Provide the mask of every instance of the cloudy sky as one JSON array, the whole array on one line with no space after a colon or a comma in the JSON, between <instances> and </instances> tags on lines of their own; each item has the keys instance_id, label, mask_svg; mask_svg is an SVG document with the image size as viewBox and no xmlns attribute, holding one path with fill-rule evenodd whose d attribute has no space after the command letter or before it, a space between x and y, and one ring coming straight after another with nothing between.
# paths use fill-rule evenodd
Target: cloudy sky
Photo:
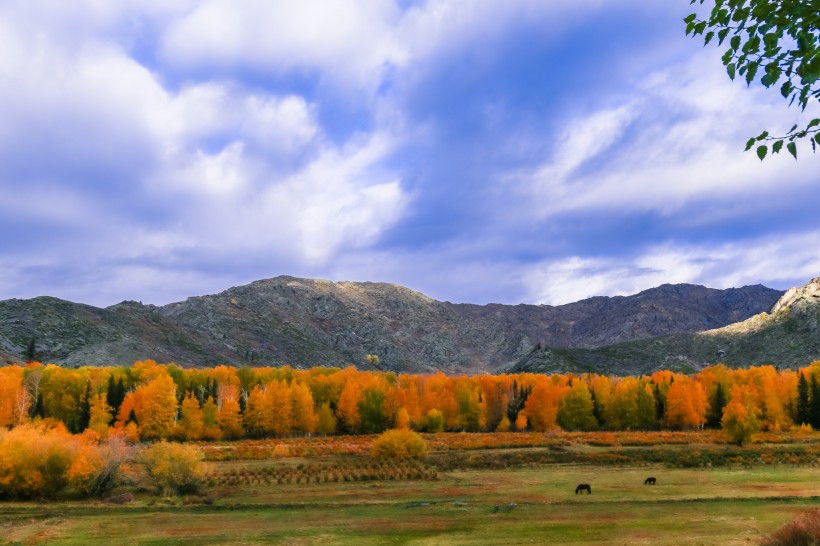
<instances>
[{"instance_id":1,"label":"cloudy sky","mask_svg":"<svg viewBox=\"0 0 820 546\"><path fill-rule=\"evenodd\" d=\"M762 162L742 150L747 138L767 129L780 132L802 118L774 91L729 81L719 60L721 51L683 35L689 1L611 0L429 0L121 0L4 0L0 14L0 299L49 295L105 307L125 299L162 304L278 275L400 283L443 301L561 304L596 295L630 294L663 283L691 282L719 288L761 283L781 289L820 277L820 155L812 156L804 146L798 162L785 153Z\"/></svg>"}]
</instances>

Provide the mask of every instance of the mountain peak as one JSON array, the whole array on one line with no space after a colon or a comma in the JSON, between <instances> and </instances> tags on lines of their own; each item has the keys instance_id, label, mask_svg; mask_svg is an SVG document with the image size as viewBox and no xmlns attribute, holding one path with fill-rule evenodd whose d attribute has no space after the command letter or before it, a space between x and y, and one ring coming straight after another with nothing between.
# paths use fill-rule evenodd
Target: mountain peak
<instances>
[{"instance_id":1,"label":"mountain peak","mask_svg":"<svg viewBox=\"0 0 820 546\"><path fill-rule=\"evenodd\" d=\"M820 303L820 277L812 279L809 283L799 287L793 287L787 290L779 299L772 308L770 312L773 315L784 309L793 307L802 302L807 302L811 301L815 303Z\"/></svg>"}]
</instances>

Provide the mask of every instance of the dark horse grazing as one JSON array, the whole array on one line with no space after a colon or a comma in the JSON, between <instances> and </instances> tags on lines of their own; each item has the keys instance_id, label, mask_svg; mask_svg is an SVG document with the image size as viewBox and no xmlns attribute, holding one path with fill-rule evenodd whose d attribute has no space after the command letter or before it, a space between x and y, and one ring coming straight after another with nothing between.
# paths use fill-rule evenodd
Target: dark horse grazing
<instances>
[{"instance_id":1,"label":"dark horse grazing","mask_svg":"<svg viewBox=\"0 0 820 546\"><path fill-rule=\"evenodd\" d=\"M576 494L583 494L583 491L587 491L588 494L591 494L591 486L588 484L583 484L583 483L578 485L575 491Z\"/></svg>"},{"instance_id":2,"label":"dark horse grazing","mask_svg":"<svg viewBox=\"0 0 820 546\"><path fill-rule=\"evenodd\" d=\"M649 477L645 480L644 484L647 485L655 485L656 483L656 478L654 477Z\"/></svg>"}]
</instances>

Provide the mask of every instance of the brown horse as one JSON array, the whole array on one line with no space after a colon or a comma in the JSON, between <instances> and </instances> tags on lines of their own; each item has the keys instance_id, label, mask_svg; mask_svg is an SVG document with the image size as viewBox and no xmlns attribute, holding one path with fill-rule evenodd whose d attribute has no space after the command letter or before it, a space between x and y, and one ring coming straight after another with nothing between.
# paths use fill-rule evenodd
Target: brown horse
<instances>
[{"instance_id":1,"label":"brown horse","mask_svg":"<svg viewBox=\"0 0 820 546\"><path fill-rule=\"evenodd\" d=\"M583 483L578 485L575 491L576 494L583 494L583 491L587 491L588 494L591 494L591 486L588 484Z\"/></svg>"}]
</instances>

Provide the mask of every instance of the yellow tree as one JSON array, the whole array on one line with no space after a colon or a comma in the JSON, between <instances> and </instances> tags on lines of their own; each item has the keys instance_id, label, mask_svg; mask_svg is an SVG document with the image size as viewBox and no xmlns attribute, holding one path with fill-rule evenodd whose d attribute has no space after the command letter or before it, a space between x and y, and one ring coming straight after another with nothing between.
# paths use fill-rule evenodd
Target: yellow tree
<instances>
[{"instance_id":1,"label":"yellow tree","mask_svg":"<svg viewBox=\"0 0 820 546\"><path fill-rule=\"evenodd\" d=\"M248 396L244 418L245 429L252 435L257 436L264 436L273 432L272 413L272 401L263 388L256 385Z\"/></svg>"},{"instance_id":2,"label":"yellow tree","mask_svg":"<svg viewBox=\"0 0 820 546\"><path fill-rule=\"evenodd\" d=\"M283 381L274 381L268 384L266 389L267 395L271 397L271 404L273 415L273 431L275 435L281 437L291 435L293 428L293 415L291 389L287 382Z\"/></svg>"},{"instance_id":3,"label":"yellow tree","mask_svg":"<svg viewBox=\"0 0 820 546\"><path fill-rule=\"evenodd\" d=\"M314 400L310 389L303 383L299 383L291 386L292 408L292 420L294 432L305 434L310 434L314 432L316 427L316 417L314 407Z\"/></svg>"},{"instance_id":4,"label":"yellow tree","mask_svg":"<svg viewBox=\"0 0 820 546\"><path fill-rule=\"evenodd\" d=\"M111 421L112 408L108 405L106 395L104 394L97 394L92 397L90 404L90 413L89 428L95 432L104 440L108 437L109 429L109 424Z\"/></svg>"},{"instance_id":5,"label":"yellow tree","mask_svg":"<svg viewBox=\"0 0 820 546\"><path fill-rule=\"evenodd\" d=\"M316 431L321 434L326 435L336 433L337 420L329 406L329 402L325 402L321 406L318 413Z\"/></svg>"},{"instance_id":6,"label":"yellow tree","mask_svg":"<svg viewBox=\"0 0 820 546\"><path fill-rule=\"evenodd\" d=\"M203 430L202 435L203 439L212 440L220 439L222 435L220 427L218 425L218 410L217 405L213 397L209 396L202 407L202 414Z\"/></svg>"},{"instance_id":7,"label":"yellow tree","mask_svg":"<svg viewBox=\"0 0 820 546\"><path fill-rule=\"evenodd\" d=\"M351 378L345 385L340 395L337 407L337 416L345 430L349 432L357 432L361 422L358 406L362 399L362 392L355 378Z\"/></svg>"},{"instance_id":8,"label":"yellow tree","mask_svg":"<svg viewBox=\"0 0 820 546\"><path fill-rule=\"evenodd\" d=\"M143 439L156 439L167 438L173 429L178 405L176 395L176 386L172 378L167 374L158 374L147 384L136 389L142 392L142 406L137 413L137 417Z\"/></svg>"},{"instance_id":9,"label":"yellow tree","mask_svg":"<svg viewBox=\"0 0 820 546\"><path fill-rule=\"evenodd\" d=\"M221 431L223 437L230 439L238 438L244 436L244 430L242 424L242 417L239 404L237 398L223 398L222 402L217 415L217 423Z\"/></svg>"},{"instance_id":10,"label":"yellow tree","mask_svg":"<svg viewBox=\"0 0 820 546\"><path fill-rule=\"evenodd\" d=\"M724 409L722 424L725 435L731 442L736 442L740 445L750 440L752 435L760 429L760 425L757 415L757 409L750 394L742 390L740 386L736 384L732 388L730 400Z\"/></svg>"},{"instance_id":11,"label":"yellow tree","mask_svg":"<svg viewBox=\"0 0 820 546\"><path fill-rule=\"evenodd\" d=\"M193 393L189 392L181 404L180 413L180 417L176 425L178 432L175 436L188 440L198 440L202 438L204 428L203 417L203 413L198 400L194 397Z\"/></svg>"}]
</instances>

